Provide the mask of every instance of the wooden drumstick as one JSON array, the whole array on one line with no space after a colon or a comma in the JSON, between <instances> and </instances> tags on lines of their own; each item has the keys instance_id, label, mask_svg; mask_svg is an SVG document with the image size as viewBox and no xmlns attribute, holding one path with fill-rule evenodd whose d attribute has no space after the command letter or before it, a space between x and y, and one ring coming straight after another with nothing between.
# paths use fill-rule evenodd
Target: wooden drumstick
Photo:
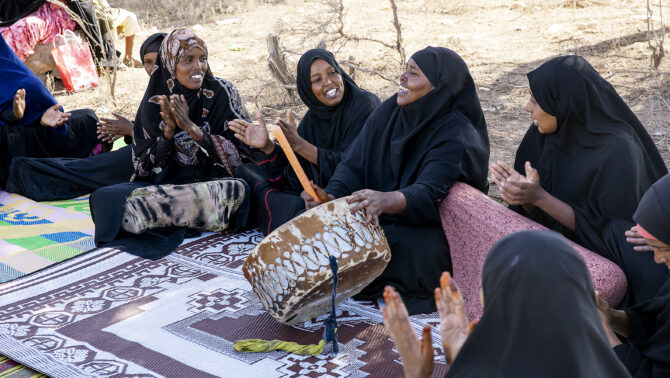
<instances>
[{"instance_id":1,"label":"wooden drumstick","mask_svg":"<svg viewBox=\"0 0 670 378\"><path fill-rule=\"evenodd\" d=\"M297 176L305 192L312 197L315 201L320 203L319 199L297 158L286 138L282 130L279 126L275 125L272 130L274 135L288 159L290 164Z\"/></svg>"}]
</instances>

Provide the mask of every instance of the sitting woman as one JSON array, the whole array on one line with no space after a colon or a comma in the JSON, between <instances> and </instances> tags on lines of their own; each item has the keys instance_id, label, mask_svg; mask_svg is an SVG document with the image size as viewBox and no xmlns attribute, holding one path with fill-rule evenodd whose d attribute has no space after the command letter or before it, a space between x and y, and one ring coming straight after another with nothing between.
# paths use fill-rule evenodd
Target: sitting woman
<instances>
[{"instance_id":1,"label":"sitting woman","mask_svg":"<svg viewBox=\"0 0 670 378\"><path fill-rule=\"evenodd\" d=\"M609 346L596 305L596 298L589 272L583 260L561 235L550 231L522 231L503 238L492 247L485 261L482 273L482 291L483 315L478 322L468 322L462 297L448 273L443 273L439 287L433 291L440 318L440 331L445 358L450 367L445 377L630 377ZM383 309L384 323L400 354L407 377L429 377L433 369L433 349L429 325L424 328L421 344L411 326L407 311L399 295L391 287L387 287L384 296L387 306Z\"/></svg>"},{"instance_id":2,"label":"sitting woman","mask_svg":"<svg viewBox=\"0 0 670 378\"><path fill-rule=\"evenodd\" d=\"M612 310L606 302L599 300L598 305L609 335L610 342L616 353L632 375L637 378L648 377L670 377L670 272L666 269L666 281L654 297L624 310ZM666 175L651 187L642 198L633 217L637 225L626 234L629 242L636 244L635 251L642 252L652 252L656 263L670 269L670 175ZM619 340L613 332L625 337L625 343Z\"/></svg>"},{"instance_id":3,"label":"sitting woman","mask_svg":"<svg viewBox=\"0 0 670 378\"><path fill-rule=\"evenodd\" d=\"M188 29L175 29L161 43L156 72L151 75L148 87L138 110L134 125L132 153L135 170L129 182L97 189L90 198L92 216L95 224L95 241L97 245L115 245L142 256L156 258L172 251L184 239L183 225L202 226L206 217L225 217L223 226L245 223L248 203L244 183L229 192L220 192L216 185L206 187L204 193L195 187L186 191L184 186L163 186L156 190L159 195L143 201L140 189L156 184L181 184L201 182L220 177L229 177L247 159L228 125L228 121L244 117L242 104L236 89L232 83L213 76L209 68L205 43ZM137 224L144 218L154 226L178 221L180 226L178 231L154 234L160 241L150 240L151 232L129 236L126 231L135 234L147 224ZM223 203L229 211L240 209L236 214L241 221L228 217L230 213L222 214L210 207ZM127 208L127 199L131 194L138 206L148 218ZM187 197L179 201L179 191ZM124 238L112 243L117 238Z\"/></svg>"},{"instance_id":4,"label":"sitting woman","mask_svg":"<svg viewBox=\"0 0 670 378\"><path fill-rule=\"evenodd\" d=\"M0 119L0 188L5 186L8 167L14 157L88 157L97 144L96 127L98 120L93 111L88 109L76 110L70 113L64 113L61 107L40 80L33 74L0 37Z\"/></svg>"},{"instance_id":5,"label":"sitting woman","mask_svg":"<svg viewBox=\"0 0 670 378\"><path fill-rule=\"evenodd\" d=\"M531 97L525 109L533 120L517 151L514 170L502 162L492 165L493 178L506 202L516 207L519 212L611 260L621 267L628 279L628 292L624 302L631 304L653 297L663 283L667 274L662 267L655 265L650 255L635 253L625 239L625 231L633 226L632 215L640 199L647 189L668 171L655 145L639 120L612 87L584 58L577 56L564 56L549 60L528 75Z\"/></svg>"},{"instance_id":6,"label":"sitting woman","mask_svg":"<svg viewBox=\"0 0 670 378\"><path fill-rule=\"evenodd\" d=\"M131 121L114 113L115 119L101 118L98 127L98 138L104 142L111 142L122 135L128 145L116 150L83 159L79 158L14 158L9 168L6 190L12 193L17 193L37 201L47 201L73 198L90 193L99 188L129 181L134 171L132 160L132 131L134 126ZM140 54L147 74L151 75L155 65L160 45L166 33L156 33L148 38L141 47Z\"/></svg>"},{"instance_id":7,"label":"sitting woman","mask_svg":"<svg viewBox=\"0 0 670 378\"><path fill-rule=\"evenodd\" d=\"M439 47L428 47L415 53L408 61L406 71L400 75L400 90L372 113L362 131L345 153L332 178L324 190L314 184L320 202L351 195L352 212L365 208L368 221L383 228L392 253L391 260L383 273L359 294L359 298L375 299L380 297L386 285L394 284L407 300L410 314L435 311L432 293L441 272L451 270L449 247L441 225L437 208L454 182L463 181L485 192L489 189L487 179L489 144L486 123L476 92L474 82L464 61L453 51ZM315 206L316 202L303 192L307 208Z\"/></svg>"},{"instance_id":8,"label":"sitting woman","mask_svg":"<svg viewBox=\"0 0 670 378\"><path fill-rule=\"evenodd\" d=\"M277 120L276 124L281 127L287 139L309 179L323 187L327 184L340 160L341 155L359 133L365 121L380 102L377 96L360 88L339 66L331 52L321 49L312 49L303 54L297 66L297 87L300 97L308 110L297 129L290 109L287 113L287 120ZM304 202L300 197L302 187L281 148L269 139L267 129L259 113L259 124L253 124L238 119L229 124L241 141L263 152L256 158L260 163L244 165L235 175L247 181L258 204L260 229L266 235L276 228L304 211Z\"/></svg>"}]
</instances>

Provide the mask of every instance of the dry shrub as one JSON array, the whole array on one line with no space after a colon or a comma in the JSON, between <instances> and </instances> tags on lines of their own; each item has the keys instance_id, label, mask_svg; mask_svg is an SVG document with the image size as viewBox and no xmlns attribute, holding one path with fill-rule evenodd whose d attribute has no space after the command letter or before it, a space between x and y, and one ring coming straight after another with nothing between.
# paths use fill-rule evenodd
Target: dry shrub
<instances>
[{"instance_id":1,"label":"dry shrub","mask_svg":"<svg viewBox=\"0 0 670 378\"><path fill-rule=\"evenodd\" d=\"M426 8L433 10L438 13L450 14L455 15L459 15L469 13L473 8L473 4L477 1L469 0L425 0L425 4Z\"/></svg>"},{"instance_id":2,"label":"dry shrub","mask_svg":"<svg viewBox=\"0 0 670 378\"><path fill-rule=\"evenodd\" d=\"M145 0L140 2L136 0L109 0L110 6L123 8L135 12L139 20L142 25L163 28L167 25L172 26L178 26L198 24L209 22L221 18L222 15L229 14L238 13L253 6L257 3L277 3L284 0L192 0L188 1L178 0Z\"/></svg>"}]
</instances>

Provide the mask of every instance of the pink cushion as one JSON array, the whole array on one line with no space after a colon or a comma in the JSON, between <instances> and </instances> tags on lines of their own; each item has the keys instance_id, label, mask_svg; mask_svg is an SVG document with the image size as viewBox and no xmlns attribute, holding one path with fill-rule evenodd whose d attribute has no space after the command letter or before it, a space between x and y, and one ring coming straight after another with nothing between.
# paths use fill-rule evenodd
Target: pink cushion
<instances>
[{"instance_id":1,"label":"pink cushion","mask_svg":"<svg viewBox=\"0 0 670 378\"><path fill-rule=\"evenodd\" d=\"M512 233L525 230L546 230L547 228L503 206L469 185L457 182L450 190L448 195L439 208L443 227L449 243L455 280L464 298L470 320L480 316L482 312L479 293L481 289L481 274L484 262L490 249L496 241ZM606 301L616 307L621 301L625 293L627 285L625 275L617 265L601 256L574 243L570 242L585 261L592 278L595 288Z\"/></svg>"}]
</instances>

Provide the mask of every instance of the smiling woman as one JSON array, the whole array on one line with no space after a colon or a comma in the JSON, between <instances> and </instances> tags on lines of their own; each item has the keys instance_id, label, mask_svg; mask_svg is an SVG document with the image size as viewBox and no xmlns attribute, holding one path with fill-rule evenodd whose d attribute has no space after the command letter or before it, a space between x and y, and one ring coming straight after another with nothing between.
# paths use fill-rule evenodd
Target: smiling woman
<instances>
[{"instance_id":1,"label":"smiling woman","mask_svg":"<svg viewBox=\"0 0 670 378\"><path fill-rule=\"evenodd\" d=\"M93 219L96 224L95 240L98 245L109 243L121 236L124 240L114 242L125 250L149 257L155 257L170 251L180 243L185 231L165 233L170 236L160 240L166 243L138 243L139 239L119 230L129 228L127 215L124 211L126 200L132 193L134 204L139 194L136 190L154 184L185 184L232 176L233 172L246 161L247 149L234 137L234 133L228 127L228 121L245 117L240 97L232 83L213 76L208 65L206 44L191 31L186 29L176 29L163 40L146 92L138 110L134 124L132 154L135 170L129 182L98 189L91 196L91 206ZM141 201L146 213L151 214L151 224L170 224L164 220L178 218L177 209L197 208L198 219L182 219L183 223L198 228L203 220L201 216L214 212L206 206L214 206L222 198L218 196L210 198L195 198L187 207L177 201L177 197L173 196L167 201ZM240 206L240 223L246 221L246 195L243 191L233 198L225 198ZM196 186L193 192L203 193L210 189ZM142 229L143 225L133 224L134 229ZM233 223L234 219L226 219L226 224Z\"/></svg>"},{"instance_id":2,"label":"smiling woman","mask_svg":"<svg viewBox=\"0 0 670 378\"><path fill-rule=\"evenodd\" d=\"M373 300L380 297L385 286L392 284L405 299L411 314L435 311L433 292L443 271L451 271L449 247L442 229L437 207L455 181L463 181L485 192L488 188L487 176L489 149L487 127L476 92L474 82L464 61L453 51L439 47L428 47L413 54L400 78L401 87L397 94L388 99L370 115L361 133L350 146L325 189L315 186L321 197L335 198L351 195L352 212L365 207L369 222L380 225L384 230L393 255L385 272L361 292L360 298ZM307 207L315 206L314 202L303 192Z\"/></svg>"},{"instance_id":3,"label":"smiling woman","mask_svg":"<svg viewBox=\"0 0 670 378\"><path fill-rule=\"evenodd\" d=\"M297 88L301 99L309 109L297 128L289 110L286 120L278 119L275 123L282 129L308 178L319 185L326 186L340 160L340 156L359 133L367 117L381 103L377 96L360 88L340 67L332 54L324 49L314 49L306 52L300 59L297 69ZM236 176L243 178L248 182L259 208L259 221L262 232L266 234L306 210L304 202L299 195L303 188L282 150L269 140L263 119L259 115L259 124L252 124L238 119L230 124L237 137L245 143L261 150L256 156L258 164L246 164L236 172Z\"/></svg>"}]
</instances>

